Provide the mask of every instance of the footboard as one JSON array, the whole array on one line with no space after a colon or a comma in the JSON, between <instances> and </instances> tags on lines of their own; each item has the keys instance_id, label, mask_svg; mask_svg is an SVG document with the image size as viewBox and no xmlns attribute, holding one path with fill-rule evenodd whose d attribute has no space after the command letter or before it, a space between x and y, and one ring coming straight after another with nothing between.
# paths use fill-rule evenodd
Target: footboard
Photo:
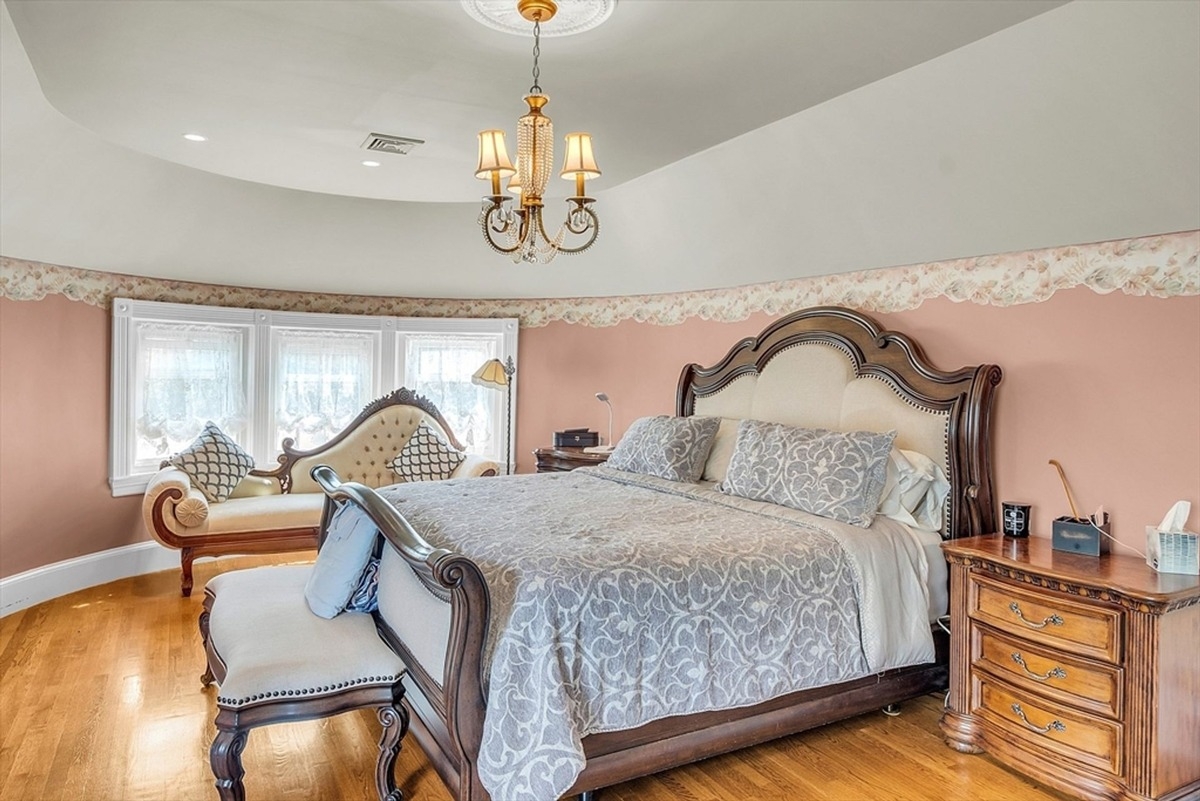
<instances>
[{"instance_id":1,"label":"footboard","mask_svg":"<svg viewBox=\"0 0 1200 801\"><path fill-rule=\"evenodd\" d=\"M313 468L310 474L327 496L320 529L323 538L334 508L343 503L353 503L372 519L386 541L381 556L380 609L374 614L379 634L408 666L405 703L411 712L411 732L455 798L464 801L488 798L478 779L477 759L482 737L485 697L482 661L490 607L488 587L477 565L462 555L431 546L390 503L364 484L341 481L333 469L324 465Z\"/></svg>"}]
</instances>

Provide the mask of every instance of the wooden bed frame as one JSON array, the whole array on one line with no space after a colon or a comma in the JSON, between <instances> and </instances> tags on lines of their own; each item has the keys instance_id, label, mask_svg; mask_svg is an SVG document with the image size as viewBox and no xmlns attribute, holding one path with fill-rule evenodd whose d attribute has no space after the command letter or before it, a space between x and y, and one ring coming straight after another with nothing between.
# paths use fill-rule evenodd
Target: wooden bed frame
<instances>
[{"instance_id":1,"label":"wooden bed frame","mask_svg":"<svg viewBox=\"0 0 1200 801\"><path fill-rule=\"evenodd\" d=\"M988 364L945 373L930 364L918 345L904 335L883 330L872 319L849 309L822 306L781 317L758 336L738 342L716 366L687 365L679 380L676 406L678 415L692 414L696 399L720 390L741 376L756 375L778 352L801 343L830 344L849 356L859 375L883 379L911 406L947 415L947 463L952 488L945 536L954 538L994 532L996 520L990 466L990 420L994 391L1001 379L1000 368ZM482 654L489 618L489 592L480 568L464 556L430 546L389 503L360 485L341 483L331 469L318 466L312 474L327 492L326 519L334 502L350 501L362 507L423 582L451 604L449 641L443 680L429 674L393 630L377 616L380 635L409 665L409 684L405 702L411 714L411 731L457 801L489 800L475 767L482 737L486 695ZM600 788L864 713L947 686L948 643L944 633L935 627L936 661L829 686L800 691L749 707L665 718L630 730L589 735L582 739L588 764L567 794L591 795Z\"/></svg>"}]
</instances>

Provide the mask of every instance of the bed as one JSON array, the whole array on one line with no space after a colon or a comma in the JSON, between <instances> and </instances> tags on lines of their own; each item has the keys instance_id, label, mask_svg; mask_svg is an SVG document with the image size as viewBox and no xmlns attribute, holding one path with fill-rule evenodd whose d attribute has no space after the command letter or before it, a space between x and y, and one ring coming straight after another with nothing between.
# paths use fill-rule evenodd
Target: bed
<instances>
[{"instance_id":1,"label":"bed","mask_svg":"<svg viewBox=\"0 0 1200 801\"><path fill-rule=\"evenodd\" d=\"M985 364L945 373L931 365L915 342L850 309L822 306L781 317L757 336L740 341L715 366L684 366L677 388L677 417L721 421L699 482L675 482L604 467L468 483L452 481L375 490L339 480L328 467L313 470L328 498L321 532L346 510L370 519L382 535L376 622L380 635L405 661L412 734L456 799L470 801L586 795L606 786L842 719L946 687L948 641L932 621L946 610L946 574L939 541L993 532L995 516L990 467L990 416L1001 369ZM710 472L745 470L738 425L746 420L839 432L895 432L894 447L929 456L949 482L930 538L880 515L865 529L722 491Z\"/></svg>"}]
</instances>

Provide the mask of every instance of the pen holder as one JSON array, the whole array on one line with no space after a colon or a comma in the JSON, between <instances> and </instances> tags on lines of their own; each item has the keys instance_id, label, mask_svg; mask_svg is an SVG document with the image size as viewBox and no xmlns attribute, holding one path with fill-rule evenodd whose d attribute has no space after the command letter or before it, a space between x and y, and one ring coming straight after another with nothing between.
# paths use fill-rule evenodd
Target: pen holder
<instances>
[{"instance_id":1,"label":"pen holder","mask_svg":"<svg viewBox=\"0 0 1200 801\"><path fill-rule=\"evenodd\" d=\"M1109 524L1107 520L1099 528L1086 518L1064 517L1056 518L1052 523L1052 548L1055 550L1072 552L1096 557L1109 552L1109 539L1105 535L1109 533Z\"/></svg>"}]
</instances>

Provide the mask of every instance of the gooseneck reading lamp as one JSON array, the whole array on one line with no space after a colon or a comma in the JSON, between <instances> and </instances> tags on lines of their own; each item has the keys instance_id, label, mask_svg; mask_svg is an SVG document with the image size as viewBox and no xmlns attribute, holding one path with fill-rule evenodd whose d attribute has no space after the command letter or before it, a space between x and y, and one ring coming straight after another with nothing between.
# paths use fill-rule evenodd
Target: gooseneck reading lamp
<instances>
[{"instance_id":1,"label":"gooseneck reading lamp","mask_svg":"<svg viewBox=\"0 0 1200 801\"><path fill-rule=\"evenodd\" d=\"M598 392L595 396L598 400L604 403L608 406L609 421L608 432L608 438L605 444L607 449L610 450L613 448L613 441L612 437L613 429L613 409L609 398L605 392Z\"/></svg>"},{"instance_id":2,"label":"gooseneck reading lamp","mask_svg":"<svg viewBox=\"0 0 1200 801\"><path fill-rule=\"evenodd\" d=\"M511 430L512 426L512 379L516 371L515 365L510 355L504 363L494 358L484 363L473 375L471 379L473 384L491 389L506 389L506 428L505 432L506 454L506 475L510 475L512 468L511 450L512 446Z\"/></svg>"}]
</instances>

